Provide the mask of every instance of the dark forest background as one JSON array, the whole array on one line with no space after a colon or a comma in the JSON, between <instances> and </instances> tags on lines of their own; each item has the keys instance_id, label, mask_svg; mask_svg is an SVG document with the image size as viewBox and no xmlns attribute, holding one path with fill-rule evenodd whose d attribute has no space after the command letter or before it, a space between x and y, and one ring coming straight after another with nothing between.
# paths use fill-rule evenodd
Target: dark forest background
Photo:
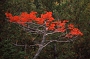
<instances>
[{"instance_id":1,"label":"dark forest background","mask_svg":"<svg viewBox=\"0 0 90 59\"><path fill-rule=\"evenodd\" d=\"M26 12L30 13L32 11L37 11L40 16L41 13L45 13L47 11L52 11L53 13L53 17L56 19L62 19L60 20L66 19L70 21L72 23L74 23L75 27L79 28L83 33L84 34L83 36L78 38L76 41L69 43L53 43L44 48L43 50L37 59L90 59L90 0L0 0L0 59L32 59L35 54L37 50L37 47L35 46L33 47L29 47L27 46L26 50L25 47L19 46L14 46L13 43L17 42L18 44L27 45L33 44L37 41L34 41L31 39L36 38L38 40L42 37L39 35L35 35L28 33L24 31L22 31L24 30L17 25L18 24L8 22L7 18L6 20L5 12L7 11L13 14L14 15L18 15L22 12ZM52 36L53 37L56 35ZM48 37L49 39L49 36Z\"/></svg>"}]
</instances>

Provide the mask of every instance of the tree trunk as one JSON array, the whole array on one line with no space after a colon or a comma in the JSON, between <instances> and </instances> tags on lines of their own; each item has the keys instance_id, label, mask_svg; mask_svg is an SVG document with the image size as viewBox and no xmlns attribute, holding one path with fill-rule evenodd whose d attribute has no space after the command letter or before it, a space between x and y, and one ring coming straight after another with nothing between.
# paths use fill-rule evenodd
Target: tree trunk
<instances>
[{"instance_id":1,"label":"tree trunk","mask_svg":"<svg viewBox=\"0 0 90 59\"><path fill-rule=\"evenodd\" d=\"M45 42L46 32L43 34L43 38L40 45L38 50L33 59L36 59L39 55L43 48L44 42Z\"/></svg>"},{"instance_id":2,"label":"tree trunk","mask_svg":"<svg viewBox=\"0 0 90 59\"><path fill-rule=\"evenodd\" d=\"M39 55L43 48L44 47L40 47L35 55L33 59L36 59Z\"/></svg>"}]
</instances>

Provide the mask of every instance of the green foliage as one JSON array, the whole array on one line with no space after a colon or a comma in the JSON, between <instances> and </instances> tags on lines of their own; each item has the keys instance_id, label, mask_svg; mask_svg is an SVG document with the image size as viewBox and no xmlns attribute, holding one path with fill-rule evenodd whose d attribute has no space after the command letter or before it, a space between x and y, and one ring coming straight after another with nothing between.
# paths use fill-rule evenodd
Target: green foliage
<instances>
[{"instance_id":1,"label":"green foliage","mask_svg":"<svg viewBox=\"0 0 90 59\"><path fill-rule=\"evenodd\" d=\"M3 13L4 13L3 9L10 12L14 15L18 15L22 12L27 12L29 13L31 11L37 11L39 14L44 13L47 11L52 11L53 13L53 17L56 19L66 19L70 20L70 22L74 23L76 27L78 27L84 34L84 36L79 38L76 42L72 43L58 43L56 44L57 52L56 51L57 55L57 58L60 59L90 59L90 42L89 44L90 40L90 27L89 29L90 25L90 0L6 0L6 4L5 2L3 6L2 4L3 10L2 8ZM8 20L2 20L5 19L5 15L4 15L2 16L1 16L0 25L1 29L0 30L1 34L0 32L0 59L24 59L25 57L26 56L30 56L27 58L32 59L34 55L38 48L36 47L29 47L28 46L27 51L25 54L24 47L17 47L11 44L17 42L17 40L19 44L28 44L28 45L36 43L40 41L42 37L42 35L31 35L29 32L29 34L22 30L19 26L19 25L13 23L13 24L6 21ZM42 52L38 58L39 59L55 59L54 56L55 51L54 50L55 46L54 48L55 41L54 43L52 43L45 48ZM47 40L57 39L56 37L61 34L55 34L53 35L49 35L47 38ZM32 38L35 38L35 40L32 40ZM0 14L0 16L1 15L3 14ZM5 40L8 39L10 40Z\"/></svg>"},{"instance_id":2,"label":"green foliage","mask_svg":"<svg viewBox=\"0 0 90 59\"><path fill-rule=\"evenodd\" d=\"M0 42L0 53L1 59L12 59L14 57L17 50L15 46L13 46L10 42L10 40L2 40L4 41Z\"/></svg>"},{"instance_id":3,"label":"green foliage","mask_svg":"<svg viewBox=\"0 0 90 59\"><path fill-rule=\"evenodd\" d=\"M26 55L24 51L22 51L21 47L19 48L13 45L11 41L12 40L7 40L9 39L5 40L4 39L1 43L0 41L0 59L24 59L25 55Z\"/></svg>"},{"instance_id":4,"label":"green foliage","mask_svg":"<svg viewBox=\"0 0 90 59\"><path fill-rule=\"evenodd\" d=\"M6 1L8 3L6 3L8 8L7 11L9 11L15 15L19 15L21 11L22 12L29 12L33 10L35 10L36 7L31 0L10 0Z\"/></svg>"},{"instance_id":5,"label":"green foliage","mask_svg":"<svg viewBox=\"0 0 90 59\"><path fill-rule=\"evenodd\" d=\"M77 42L75 42L74 47L74 49L73 49L75 53L75 57L77 57L77 59L85 59L83 58L88 59L90 59L90 55L89 57L90 53L90 40L88 39L84 40L83 38L82 40L80 40Z\"/></svg>"}]
</instances>

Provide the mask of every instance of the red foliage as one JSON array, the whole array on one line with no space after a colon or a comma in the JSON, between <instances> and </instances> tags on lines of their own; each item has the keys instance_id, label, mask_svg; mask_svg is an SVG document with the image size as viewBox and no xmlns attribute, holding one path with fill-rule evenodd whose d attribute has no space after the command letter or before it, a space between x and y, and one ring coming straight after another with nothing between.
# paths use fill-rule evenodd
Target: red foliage
<instances>
[{"instance_id":1,"label":"red foliage","mask_svg":"<svg viewBox=\"0 0 90 59\"><path fill-rule=\"evenodd\" d=\"M54 30L55 28L55 24L50 24L50 26L48 26L48 30Z\"/></svg>"},{"instance_id":2,"label":"red foliage","mask_svg":"<svg viewBox=\"0 0 90 59\"><path fill-rule=\"evenodd\" d=\"M12 14L7 12L5 14L7 18L13 17L12 16Z\"/></svg>"},{"instance_id":3,"label":"red foliage","mask_svg":"<svg viewBox=\"0 0 90 59\"><path fill-rule=\"evenodd\" d=\"M52 17L52 12L48 12L45 14L41 14L41 18L43 18L43 19L51 22L55 19Z\"/></svg>"},{"instance_id":4,"label":"red foliage","mask_svg":"<svg viewBox=\"0 0 90 59\"><path fill-rule=\"evenodd\" d=\"M18 16L12 16L12 14L7 12L5 14L7 18L8 18L10 22L15 22L19 24L24 25L28 22L36 22L36 23L41 25L45 24L46 28L46 30L50 31L61 32L66 32L66 23L70 21L67 20L59 21L53 21L54 19L52 16L52 12L46 12L45 14L41 14L41 17L36 17L37 12L30 12L32 13L23 12ZM82 33L81 32L78 28L75 28L73 24L69 24L67 29L71 31L67 34L66 35L65 37L73 38L71 37L79 35L81 36L84 34Z\"/></svg>"},{"instance_id":5,"label":"red foliage","mask_svg":"<svg viewBox=\"0 0 90 59\"><path fill-rule=\"evenodd\" d=\"M35 19L36 23L41 24L45 23L44 22L44 19L42 18L37 18Z\"/></svg>"},{"instance_id":6,"label":"red foliage","mask_svg":"<svg viewBox=\"0 0 90 59\"><path fill-rule=\"evenodd\" d=\"M81 36L84 34L82 33L81 32L78 28L75 28L71 29L71 30L66 36L66 37L71 38L74 36L80 35Z\"/></svg>"},{"instance_id":7,"label":"red foliage","mask_svg":"<svg viewBox=\"0 0 90 59\"><path fill-rule=\"evenodd\" d=\"M74 25L73 24L69 24L68 26L68 30L69 28L70 30L74 28Z\"/></svg>"}]
</instances>

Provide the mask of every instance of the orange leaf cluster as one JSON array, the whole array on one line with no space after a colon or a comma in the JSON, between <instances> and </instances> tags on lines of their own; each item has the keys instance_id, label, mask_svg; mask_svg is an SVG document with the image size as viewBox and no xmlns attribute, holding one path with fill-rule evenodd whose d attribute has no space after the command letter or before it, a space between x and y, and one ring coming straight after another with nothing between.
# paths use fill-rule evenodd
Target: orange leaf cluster
<instances>
[{"instance_id":1,"label":"orange leaf cluster","mask_svg":"<svg viewBox=\"0 0 90 59\"><path fill-rule=\"evenodd\" d=\"M70 21L66 20L60 21L53 21L54 19L52 16L52 12L46 12L45 14L41 14L41 16L40 17L36 17L37 12L32 11L31 13L23 12L18 16L14 16L10 13L6 12L5 14L7 18L8 18L10 22L15 22L19 24L24 25L28 22L34 22L41 25L45 24L46 28L46 30L58 32L65 32L66 30L66 23ZM67 34L66 35L65 37L70 37L70 38L77 35L81 35L82 36L83 35L79 29L74 27L74 25L73 24L69 24L68 27L68 29L71 31Z\"/></svg>"},{"instance_id":2,"label":"orange leaf cluster","mask_svg":"<svg viewBox=\"0 0 90 59\"><path fill-rule=\"evenodd\" d=\"M28 14L27 12L23 12L18 16L12 16L12 14L7 12L5 14L7 18L8 18L10 22L15 22L22 25L25 25L26 22L33 22L31 21L36 19L36 16L37 12L32 12Z\"/></svg>"},{"instance_id":3,"label":"orange leaf cluster","mask_svg":"<svg viewBox=\"0 0 90 59\"><path fill-rule=\"evenodd\" d=\"M82 36L84 34L77 28L75 28L73 24L69 24L68 27L68 29L71 31L65 36L68 37L72 38L74 36L78 35Z\"/></svg>"}]
</instances>

